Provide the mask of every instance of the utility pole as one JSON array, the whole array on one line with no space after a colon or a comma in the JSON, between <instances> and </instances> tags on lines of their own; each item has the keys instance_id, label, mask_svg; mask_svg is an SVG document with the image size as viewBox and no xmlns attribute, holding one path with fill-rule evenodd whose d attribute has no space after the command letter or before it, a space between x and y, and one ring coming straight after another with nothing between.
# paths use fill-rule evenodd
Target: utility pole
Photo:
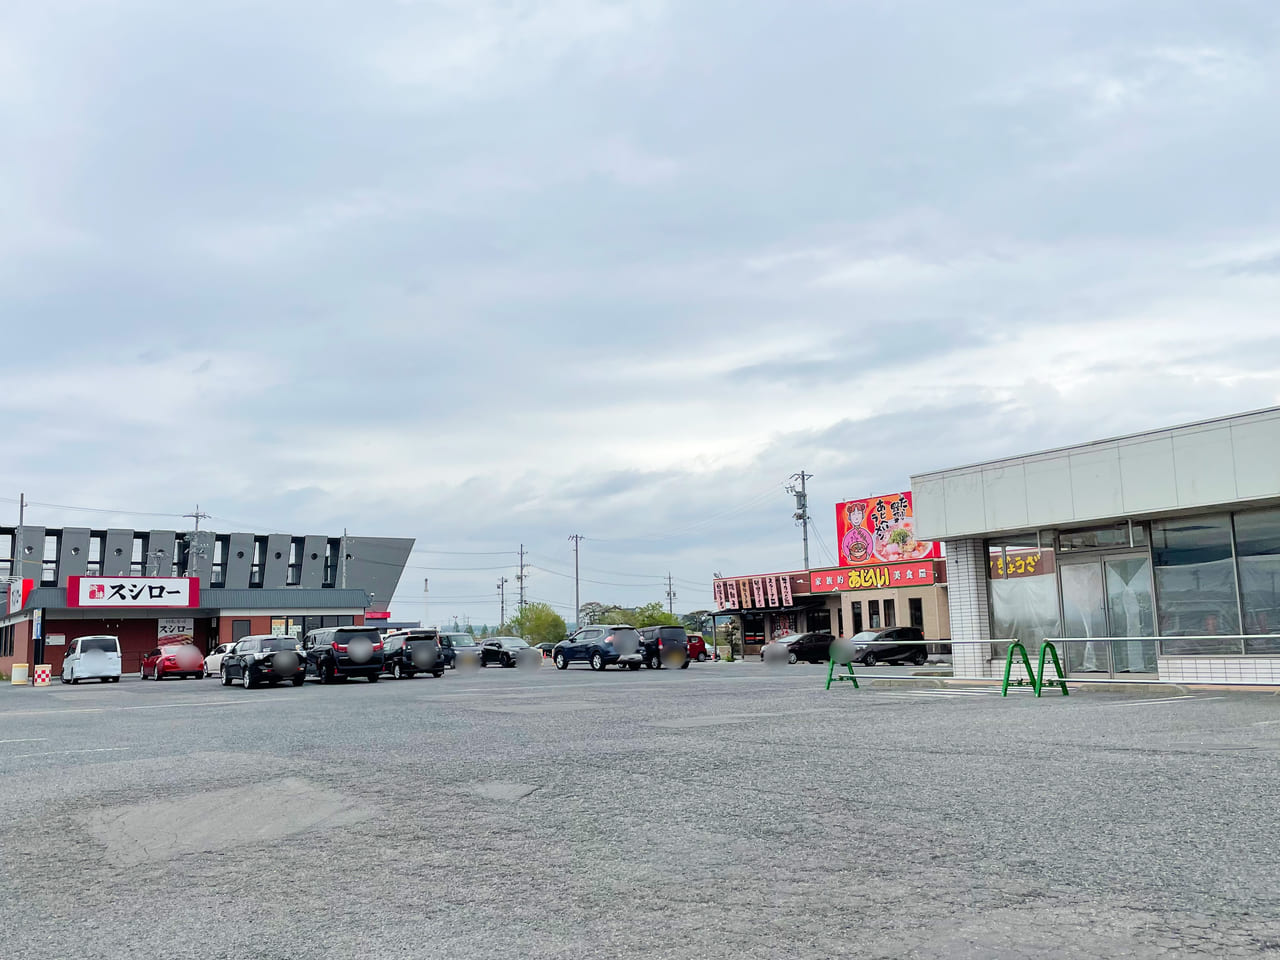
<instances>
[{"instance_id":1,"label":"utility pole","mask_svg":"<svg viewBox=\"0 0 1280 960\"><path fill-rule=\"evenodd\" d=\"M574 572L575 594L575 611L574 626L576 630L580 619L580 598L579 565L579 547L581 540L585 538L579 534L573 534L567 538L574 543Z\"/></svg>"},{"instance_id":2,"label":"utility pole","mask_svg":"<svg viewBox=\"0 0 1280 960\"><path fill-rule=\"evenodd\" d=\"M669 614L674 614L673 605L676 595L673 588L672 576L670 571L667 576L667 588L666 595L668 600Z\"/></svg>"},{"instance_id":3,"label":"utility pole","mask_svg":"<svg viewBox=\"0 0 1280 960\"><path fill-rule=\"evenodd\" d=\"M18 578L19 585L18 589L21 590L21 581L25 572L23 556L23 531L25 515L25 494L20 492L19 516L18 528L15 532L13 549L10 565L10 575Z\"/></svg>"},{"instance_id":4,"label":"utility pole","mask_svg":"<svg viewBox=\"0 0 1280 960\"><path fill-rule=\"evenodd\" d=\"M429 627L428 611L429 578L424 578L424 605L423 620L422 627Z\"/></svg>"},{"instance_id":5,"label":"utility pole","mask_svg":"<svg viewBox=\"0 0 1280 960\"><path fill-rule=\"evenodd\" d=\"M525 552L522 544L520 544L519 551L519 571L516 578L518 583L519 590L518 609L522 614L526 604L526 593Z\"/></svg>"},{"instance_id":6,"label":"utility pole","mask_svg":"<svg viewBox=\"0 0 1280 960\"><path fill-rule=\"evenodd\" d=\"M186 518L192 518L194 521L194 532L199 533L199 524L202 519L207 519L211 516L206 513L201 512L198 504L197 504L193 513L182 515Z\"/></svg>"},{"instance_id":7,"label":"utility pole","mask_svg":"<svg viewBox=\"0 0 1280 960\"><path fill-rule=\"evenodd\" d=\"M509 580L505 577L500 577L497 583L497 587L500 598L500 624L505 624L505 586Z\"/></svg>"},{"instance_id":8,"label":"utility pole","mask_svg":"<svg viewBox=\"0 0 1280 960\"><path fill-rule=\"evenodd\" d=\"M799 473L792 475L790 479L799 483L798 489L795 483L788 484L785 490L795 496L797 509L792 518L802 526L803 532L804 570L809 570L808 525L810 518L807 507L806 481L814 476L806 473L803 469Z\"/></svg>"}]
</instances>

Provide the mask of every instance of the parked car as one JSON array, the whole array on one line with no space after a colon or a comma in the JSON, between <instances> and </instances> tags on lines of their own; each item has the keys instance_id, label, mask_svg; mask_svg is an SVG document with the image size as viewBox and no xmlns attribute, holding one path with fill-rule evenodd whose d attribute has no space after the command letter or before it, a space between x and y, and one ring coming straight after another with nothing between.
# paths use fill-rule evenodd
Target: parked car
<instances>
[{"instance_id":1,"label":"parked car","mask_svg":"<svg viewBox=\"0 0 1280 960\"><path fill-rule=\"evenodd\" d=\"M699 633L686 633L688 655L689 659L704 663L709 657L705 640L703 634Z\"/></svg>"},{"instance_id":2,"label":"parked car","mask_svg":"<svg viewBox=\"0 0 1280 960\"><path fill-rule=\"evenodd\" d=\"M447 669L456 669L460 657L473 666L478 664L480 655L480 646L473 635L465 632L441 634L441 640L445 653L445 665Z\"/></svg>"},{"instance_id":3,"label":"parked car","mask_svg":"<svg viewBox=\"0 0 1280 960\"><path fill-rule=\"evenodd\" d=\"M901 663L908 662L921 666L929 660L922 629L911 627L895 627L876 631L863 631L853 637L854 651L854 661L870 667L880 663Z\"/></svg>"},{"instance_id":4,"label":"parked car","mask_svg":"<svg viewBox=\"0 0 1280 960\"><path fill-rule=\"evenodd\" d=\"M176 676L182 679L204 677L204 661L198 649L190 642L158 646L143 657L139 673L140 679L151 678L158 681L167 677Z\"/></svg>"},{"instance_id":5,"label":"parked car","mask_svg":"<svg viewBox=\"0 0 1280 960\"><path fill-rule=\"evenodd\" d=\"M643 661L641 634L633 627L622 624L612 625L598 624L580 629L568 638L556 644L551 655L558 669L565 670L572 662L587 662L593 670L603 670L612 664L638 671Z\"/></svg>"},{"instance_id":6,"label":"parked car","mask_svg":"<svg viewBox=\"0 0 1280 960\"><path fill-rule=\"evenodd\" d=\"M771 642L761 646L760 657L762 661L772 661L776 663L788 661L793 663L797 660L790 660L790 645L800 638L801 634L789 634L784 636L774 638Z\"/></svg>"},{"instance_id":7,"label":"parked car","mask_svg":"<svg viewBox=\"0 0 1280 960\"><path fill-rule=\"evenodd\" d=\"M383 637L384 670L396 679L411 678L418 673L430 673L437 678L442 676L446 667L443 650L438 632L432 629L410 629L389 633Z\"/></svg>"},{"instance_id":8,"label":"parked car","mask_svg":"<svg viewBox=\"0 0 1280 960\"><path fill-rule=\"evenodd\" d=\"M220 666L225 655L231 651L235 644L235 641L219 644L209 655L204 658L204 674L205 678L220 675Z\"/></svg>"},{"instance_id":9,"label":"parked car","mask_svg":"<svg viewBox=\"0 0 1280 960\"><path fill-rule=\"evenodd\" d=\"M531 649L525 641L518 637L493 637L485 640L481 645L480 666L486 667L492 663L498 664L504 667L515 667L521 656L526 656Z\"/></svg>"},{"instance_id":10,"label":"parked car","mask_svg":"<svg viewBox=\"0 0 1280 960\"><path fill-rule=\"evenodd\" d=\"M789 640L787 662L793 664L801 660L811 663L825 663L830 657L830 648L835 638L829 633L813 632L796 635Z\"/></svg>"},{"instance_id":11,"label":"parked car","mask_svg":"<svg viewBox=\"0 0 1280 960\"><path fill-rule=\"evenodd\" d=\"M375 628L363 626L325 627L308 632L302 641L302 651L305 658L307 673L315 675L322 684L352 677L364 677L371 683L376 683L384 667L383 639Z\"/></svg>"},{"instance_id":12,"label":"parked car","mask_svg":"<svg viewBox=\"0 0 1280 960\"><path fill-rule=\"evenodd\" d=\"M60 679L62 683L78 684L82 679L97 679L101 682L119 682L122 673L120 644L117 636L105 635L92 635L78 638L69 642L65 652Z\"/></svg>"},{"instance_id":13,"label":"parked car","mask_svg":"<svg viewBox=\"0 0 1280 960\"><path fill-rule=\"evenodd\" d=\"M675 626L655 626L643 628L640 632L642 639L641 647L642 659L647 668L657 669L669 664L678 663L681 670L687 668L689 663L687 637L683 627Z\"/></svg>"},{"instance_id":14,"label":"parked car","mask_svg":"<svg viewBox=\"0 0 1280 960\"><path fill-rule=\"evenodd\" d=\"M273 686L287 680L295 686L302 686L306 676L306 661L298 652L295 638L289 636L259 635L245 637L233 645L232 650L223 655L219 670L222 685L227 686L238 680L246 690L264 682Z\"/></svg>"}]
</instances>

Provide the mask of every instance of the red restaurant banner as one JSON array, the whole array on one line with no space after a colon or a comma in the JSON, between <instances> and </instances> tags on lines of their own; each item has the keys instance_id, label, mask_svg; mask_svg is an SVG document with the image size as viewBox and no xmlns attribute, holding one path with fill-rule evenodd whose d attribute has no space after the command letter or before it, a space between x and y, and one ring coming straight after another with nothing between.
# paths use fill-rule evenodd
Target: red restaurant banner
<instances>
[{"instance_id":1,"label":"red restaurant banner","mask_svg":"<svg viewBox=\"0 0 1280 960\"><path fill-rule=\"evenodd\" d=\"M769 576L765 578L765 583L769 606L774 607L779 606L778 585L778 578L775 576Z\"/></svg>"},{"instance_id":2,"label":"red restaurant banner","mask_svg":"<svg viewBox=\"0 0 1280 960\"><path fill-rule=\"evenodd\" d=\"M718 610L724 610L726 606L724 585L722 581L718 580L713 582L713 593L715 602Z\"/></svg>"},{"instance_id":3,"label":"red restaurant banner","mask_svg":"<svg viewBox=\"0 0 1280 960\"><path fill-rule=\"evenodd\" d=\"M915 540L911 491L899 493L843 502L836 505L837 534L840 566L846 566L936 559L941 556L940 544Z\"/></svg>"},{"instance_id":4,"label":"red restaurant banner","mask_svg":"<svg viewBox=\"0 0 1280 960\"><path fill-rule=\"evenodd\" d=\"M910 563L873 565L834 570L815 571L811 573L811 592L826 592L868 589L884 589L907 586L933 585L935 581L935 564L931 561Z\"/></svg>"}]
</instances>

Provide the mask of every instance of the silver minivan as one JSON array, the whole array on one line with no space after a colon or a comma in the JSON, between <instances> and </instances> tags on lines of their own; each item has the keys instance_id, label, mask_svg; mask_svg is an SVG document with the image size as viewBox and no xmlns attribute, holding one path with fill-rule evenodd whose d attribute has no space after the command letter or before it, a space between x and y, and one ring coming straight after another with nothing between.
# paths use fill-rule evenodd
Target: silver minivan
<instances>
[{"instance_id":1,"label":"silver minivan","mask_svg":"<svg viewBox=\"0 0 1280 960\"><path fill-rule=\"evenodd\" d=\"M119 637L108 635L83 636L70 642L63 661L61 677L62 683L78 683L83 679L97 679L101 682L119 682L122 672L122 661Z\"/></svg>"}]
</instances>

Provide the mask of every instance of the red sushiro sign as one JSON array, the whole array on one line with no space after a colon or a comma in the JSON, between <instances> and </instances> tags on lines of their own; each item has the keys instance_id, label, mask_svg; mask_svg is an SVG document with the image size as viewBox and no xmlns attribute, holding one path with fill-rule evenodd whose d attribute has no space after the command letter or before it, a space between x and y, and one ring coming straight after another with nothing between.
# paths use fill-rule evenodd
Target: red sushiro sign
<instances>
[{"instance_id":1,"label":"red sushiro sign","mask_svg":"<svg viewBox=\"0 0 1280 960\"><path fill-rule=\"evenodd\" d=\"M194 608L199 606L199 582L197 578L153 577L104 577L68 576L67 581L67 607L72 608Z\"/></svg>"}]
</instances>

